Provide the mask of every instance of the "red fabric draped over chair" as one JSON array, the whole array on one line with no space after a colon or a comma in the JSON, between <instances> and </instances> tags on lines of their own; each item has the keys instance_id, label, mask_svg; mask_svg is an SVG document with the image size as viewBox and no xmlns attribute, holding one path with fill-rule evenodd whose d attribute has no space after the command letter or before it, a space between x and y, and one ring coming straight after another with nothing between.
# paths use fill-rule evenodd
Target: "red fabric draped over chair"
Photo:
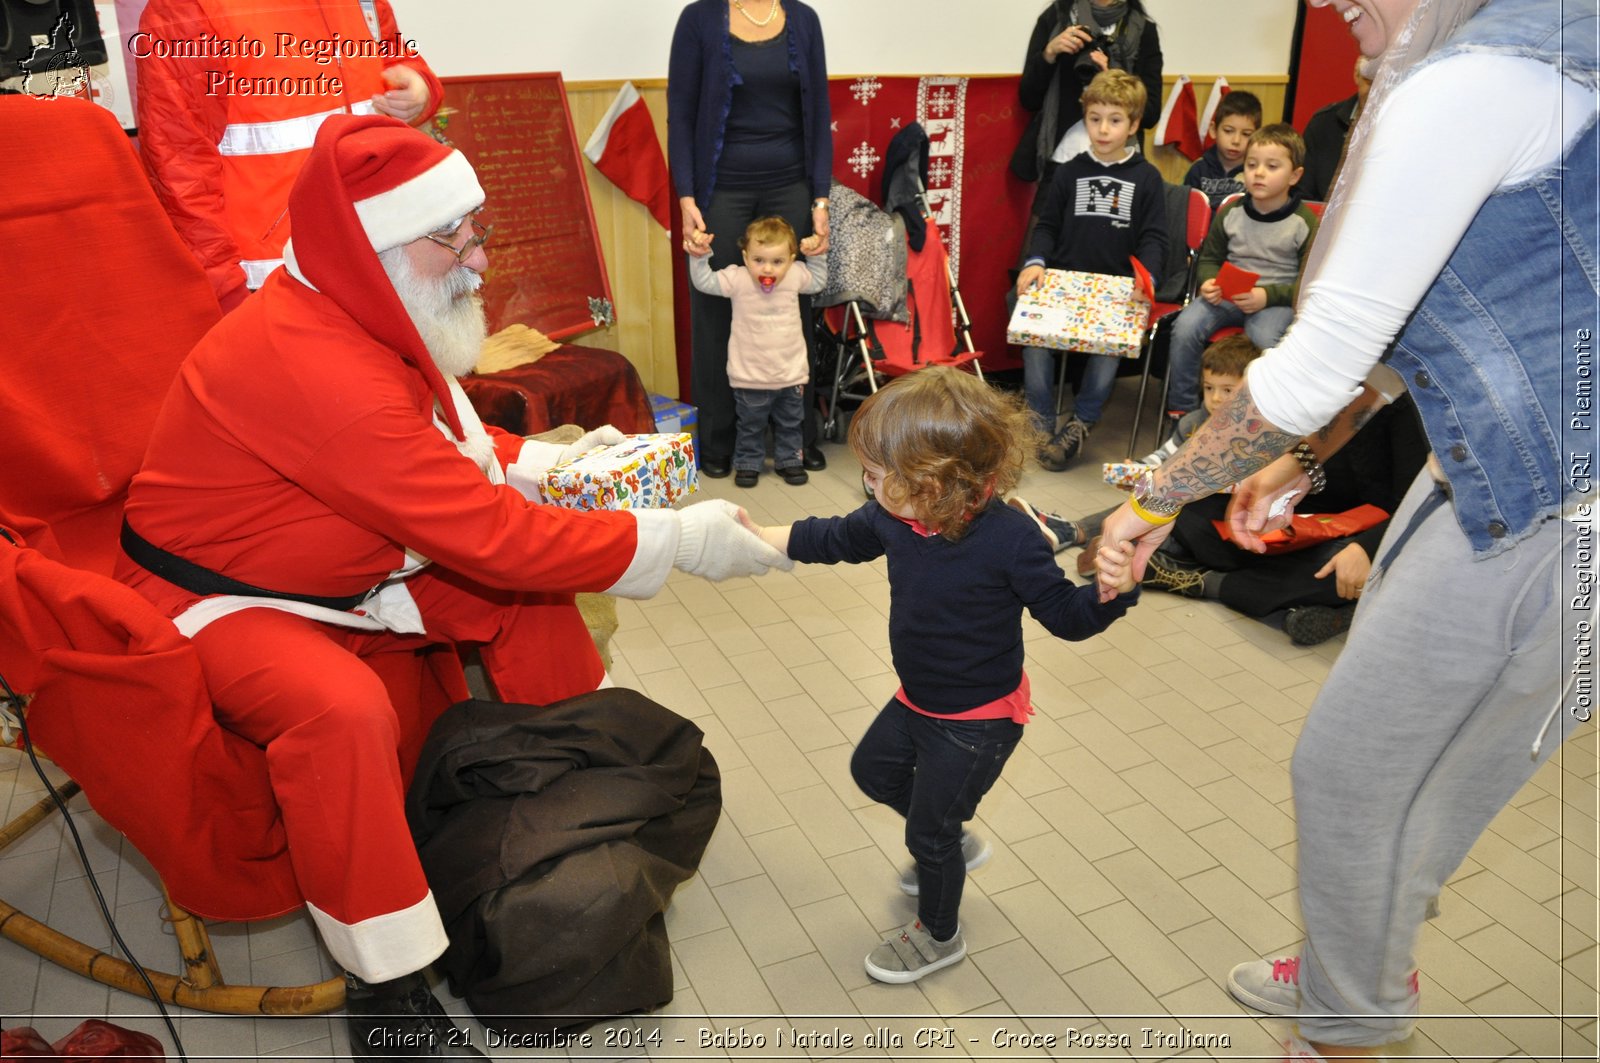
<instances>
[{"instance_id":1,"label":"red fabric draped over chair","mask_svg":"<svg viewBox=\"0 0 1600 1063\"><path fill-rule=\"evenodd\" d=\"M132 841L160 873L173 901L196 914L227 919L267 918L300 905L261 749L217 725L190 644L140 596L110 579L125 490L141 462L147 438L179 363L221 315L208 283L157 202L126 136L109 112L87 101L0 97L0 127L14 156L37 161L32 178L9 180L0 215L8 253L0 258L0 419L7 427L9 456L0 479L0 524L19 532L26 548L0 542L0 670L17 692L33 696L27 718L34 743L81 785L97 812ZM443 707L467 695L454 653L390 653L368 660L389 687L408 740L401 759L408 776L428 726Z\"/></svg>"}]
</instances>

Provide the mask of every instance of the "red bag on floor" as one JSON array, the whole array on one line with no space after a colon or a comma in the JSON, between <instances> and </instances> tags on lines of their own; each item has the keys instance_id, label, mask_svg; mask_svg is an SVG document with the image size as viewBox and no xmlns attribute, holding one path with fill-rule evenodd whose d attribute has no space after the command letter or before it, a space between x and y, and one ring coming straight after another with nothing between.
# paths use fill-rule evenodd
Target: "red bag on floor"
<instances>
[{"instance_id":1,"label":"red bag on floor","mask_svg":"<svg viewBox=\"0 0 1600 1063\"><path fill-rule=\"evenodd\" d=\"M1389 513L1372 504L1364 504L1336 514L1293 514L1290 526L1269 532L1261 537L1266 546L1266 554L1280 554L1304 549L1319 543L1352 536L1369 529L1389 518ZM1213 520L1213 524L1221 538L1227 542L1233 542L1230 525L1226 520Z\"/></svg>"},{"instance_id":2,"label":"red bag on floor","mask_svg":"<svg viewBox=\"0 0 1600 1063\"><path fill-rule=\"evenodd\" d=\"M165 1057L161 1043L150 1035L120 1027L102 1020L89 1019L52 1045L47 1044L33 1027L21 1027L0 1032L0 1060L49 1058L91 1061L118 1059L140 1059L164 1063Z\"/></svg>"}]
</instances>

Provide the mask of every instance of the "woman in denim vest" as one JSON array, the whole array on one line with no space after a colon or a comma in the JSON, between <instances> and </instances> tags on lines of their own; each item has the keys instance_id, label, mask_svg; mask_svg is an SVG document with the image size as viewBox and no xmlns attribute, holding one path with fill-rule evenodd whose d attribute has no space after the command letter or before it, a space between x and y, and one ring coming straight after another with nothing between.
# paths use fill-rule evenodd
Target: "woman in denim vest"
<instances>
[{"instance_id":1,"label":"woman in denim vest","mask_svg":"<svg viewBox=\"0 0 1600 1063\"><path fill-rule=\"evenodd\" d=\"M1344 648L1307 719L1293 758L1300 904L1307 936L1298 957L1240 964L1227 979L1234 997L1264 1012L1301 1015L1287 1058L1369 1055L1410 1035L1418 1010L1415 941L1443 886L1488 824L1572 730L1589 724L1595 605L1593 344L1597 313L1596 0L1307 0L1336 10L1378 69L1306 272L1296 322L1280 344L1250 367L1245 387L1174 456L1136 486L1131 501L1105 522L1105 541L1138 540L1140 561L1164 539L1179 506L1242 479L1230 519L1245 543L1282 521L1281 502L1302 496L1324 458L1363 425L1377 404L1409 388L1428 432L1431 458L1391 521Z\"/></svg>"}]
</instances>

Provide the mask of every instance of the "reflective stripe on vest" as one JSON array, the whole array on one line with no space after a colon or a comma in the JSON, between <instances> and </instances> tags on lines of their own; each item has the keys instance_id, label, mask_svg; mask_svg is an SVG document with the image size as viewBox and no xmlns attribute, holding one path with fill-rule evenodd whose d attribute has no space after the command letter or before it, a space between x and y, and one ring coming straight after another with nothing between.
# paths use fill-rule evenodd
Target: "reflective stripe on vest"
<instances>
[{"instance_id":1,"label":"reflective stripe on vest","mask_svg":"<svg viewBox=\"0 0 1600 1063\"><path fill-rule=\"evenodd\" d=\"M230 124L226 127L218 144L219 153L224 156L250 156L280 154L312 148L317 130L324 120L333 115L347 113L346 109L341 107L317 113L274 121ZM367 100L351 104L348 113L359 114L373 114L377 112L371 101Z\"/></svg>"},{"instance_id":2,"label":"reflective stripe on vest","mask_svg":"<svg viewBox=\"0 0 1600 1063\"><path fill-rule=\"evenodd\" d=\"M256 260L241 260L240 264L245 274L247 288L252 291L260 288L272 271L285 263L282 258Z\"/></svg>"}]
</instances>

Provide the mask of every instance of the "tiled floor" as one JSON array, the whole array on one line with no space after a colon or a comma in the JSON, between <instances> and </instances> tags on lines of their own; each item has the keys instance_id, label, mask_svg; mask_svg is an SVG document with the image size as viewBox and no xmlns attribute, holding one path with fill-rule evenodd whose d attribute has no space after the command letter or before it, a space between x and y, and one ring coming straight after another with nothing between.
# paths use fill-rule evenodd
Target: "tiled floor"
<instances>
[{"instance_id":1,"label":"tiled floor","mask_svg":"<svg viewBox=\"0 0 1600 1063\"><path fill-rule=\"evenodd\" d=\"M622 603L613 675L699 723L724 772L725 813L697 877L677 892L669 912L677 996L660 1014L594 1028L593 1047L491 1054L586 1058L1273 1059L1280 1023L1246 1015L1221 987L1233 962L1293 949L1298 940L1289 759L1302 719L1343 640L1309 650L1218 605L1153 594L1103 637L1079 645L1055 641L1029 622L1029 660L1039 714L977 818L996 854L970 881L962 913L970 960L912 986L878 986L862 972L863 954L915 911L894 883L906 856L895 815L863 798L847 775L851 745L897 684L887 662L887 583L882 565L812 568L716 585L677 575L654 601ZM1596 1058L1597 745L1588 726L1502 812L1445 892L1442 915L1424 929L1420 950L1426 1016L1406 1051L1412 1059ZM58 1039L84 1016L108 1016L172 1042L147 1003L68 973L0 941L0 1014ZM54 820L0 854L0 897L95 946L107 944L77 858ZM175 1018L191 1058L329 1058L347 1051L341 1018L247 1020L181 1012ZM169 966L174 945L159 921L160 895L148 866L91 812L78 814L94 872L135 955ZM258 983L294 984L329 976L332 968L303 917L211 929L223 970ZM707 480L705 495L735 498L764 523L848 510L862 499L856 466L843 446L828 446L830 468L799 489L767 476L753 491ZM1091 438L1088 457L1065 475L1030 471L1021 492L1037 505L1071 514L1101 508L1116 497L1098 478L1098 462L1122 457L1126 426L1110 425ZM26 761L0 751L0 806L14 815L42 793Z\"/></svg>"}]
</instances>

